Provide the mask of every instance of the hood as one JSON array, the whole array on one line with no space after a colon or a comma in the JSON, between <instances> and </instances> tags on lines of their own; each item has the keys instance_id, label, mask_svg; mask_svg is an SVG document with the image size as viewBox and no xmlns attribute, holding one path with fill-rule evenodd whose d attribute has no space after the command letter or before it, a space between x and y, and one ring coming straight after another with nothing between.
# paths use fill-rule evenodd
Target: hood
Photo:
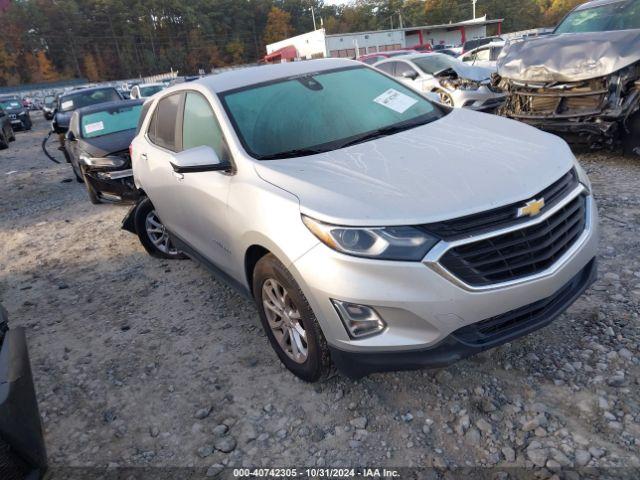
<instances>
[{"instance_id":1,"label":"hood","mask_svg":"<svg viewBox=\"0 0 640 480\"><path fill-rule=\"evenodd\" d=\"M506 44L497 61L499 75L508 79L525 82L575 82L609 75L640 60L640 30L632 30L580 33L569 33L545 36Z\"/></svg>"},{"instance_id":2,"label":"hood","mask_svg":"<svg viewBox=\"0 0 640 480\"><path fill-rule=\"evenodd\" d=\"M82 143L82 149L88 154L94 157L102 157L128 149L135 135L135 129L123 131L94 138L85 138L81 139Z\"/></svg>"},{"instance_id":3,"label":"hood","mask_svg":"<svg viewBox=\"0 0 640 480\"><path fill-rule=\"evenodd\" d=\"M450 68L437 72L434 76L438 77L452 71L456 73L459 78L479 82L481 82L489 79L493 72L492 70L484 67L467 65L461 62L455 65Z\"/></svg>"},{"instance_id":4,"label":"hood","mask_svg":"<svg viewBox=\"0 0 640 480\"><path fill-rule=\"evenodd\" d=\"M414 129L335 151L299 158L257 162L256 171L261 178L297 196L303 213L329 223L358 226L414 225L444 220L479 212L530 198L558 179L571 168L574 158L566 143L559 138L518 122L464 109L456 109L440 120Z\"/></svg>"}]
</instances>

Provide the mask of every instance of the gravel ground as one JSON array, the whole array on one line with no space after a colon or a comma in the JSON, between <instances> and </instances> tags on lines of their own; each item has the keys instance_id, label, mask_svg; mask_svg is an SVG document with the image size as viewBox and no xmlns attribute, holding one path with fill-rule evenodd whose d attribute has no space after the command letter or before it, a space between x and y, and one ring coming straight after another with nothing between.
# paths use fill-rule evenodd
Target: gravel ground
<instances>
[{"instance_id":1,"label":"gravel ground","mask_svg":"<svg viewBox=\"0 0 640 480\"><path fill-rule=\"evenodd\" d=\"M640 423L639 311L640 295L640 162L607 153L579 155L590 174L601 213L602 235L599 278L592 288L552 325L525 338L441 370L379 374L355 382L336 376L318 385L303 384L283 368L263 335L254 306L190 261L162 261L146 255L137 238L119 228L127 206L90 204L83 186L76 183L68 165L50 163L39 149L48 125L40 119L31 133L17 133L17 141L0 155L0 300L9 311L12 326L26 326L50 462L54 466L166 466L201 467L213 475L218 466L538 466L541 479L566 466L640 467Z\"/></svg>"}]
</instances>

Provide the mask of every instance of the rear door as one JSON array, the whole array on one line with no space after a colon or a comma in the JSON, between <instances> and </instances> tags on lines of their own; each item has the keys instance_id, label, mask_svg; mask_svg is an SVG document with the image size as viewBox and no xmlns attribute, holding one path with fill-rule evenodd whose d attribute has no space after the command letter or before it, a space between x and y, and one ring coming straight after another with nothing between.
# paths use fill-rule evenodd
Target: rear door
<instances>
[{"instance_id":1,"label":"rear door","mask_svg":"<svg viewBox=\"0 0 640 480\"><path fill-rule=\"evenodd\" d=\"M177 233L182 211L179 199L181 186L170 163L175 153L181 151L181 117L184 100L184 92L179 92L165 96L158 101L154 109L144 137L134 144L134 153L136 157L134 171L140 186L151 200L161 221L169 231Z\"/></svg>"}]
</instances>

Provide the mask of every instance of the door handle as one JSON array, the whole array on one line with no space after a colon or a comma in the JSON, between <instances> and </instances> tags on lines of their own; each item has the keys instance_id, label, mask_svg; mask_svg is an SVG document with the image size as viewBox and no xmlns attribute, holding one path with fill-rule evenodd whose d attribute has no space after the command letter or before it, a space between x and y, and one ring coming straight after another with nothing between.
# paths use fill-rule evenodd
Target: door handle
<instances>
[{"instance_id":1,"label":"door handle","mask_svg":"<svg viewBox=\"0 0 640 480\"><path fill-rule=\"evenodd\" d=\"M184 178L184 174L173 171L172 172L173 176L179 180L185 179Z\"/></svg>"}]
</instances>

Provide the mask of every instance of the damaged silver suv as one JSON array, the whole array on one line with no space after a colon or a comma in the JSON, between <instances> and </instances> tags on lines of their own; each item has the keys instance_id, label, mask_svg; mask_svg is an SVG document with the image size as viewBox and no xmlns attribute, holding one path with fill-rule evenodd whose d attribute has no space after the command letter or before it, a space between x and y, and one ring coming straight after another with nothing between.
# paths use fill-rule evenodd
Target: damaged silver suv
<instances>
[{"instance_id":1,"label":"damaged silver suv","mask_svg":"<svg viewBox=\"0 0 640 480\"><path fill-rule=\"evenodd\" d=\"M166 257L186 253L254 299L269 341L285 366L304 380L317 380L333 361L344 373L356 377L374 371L444 365L532 332L552 321L588 287L596 272L597 214L588 178L563 140L521 123L465 109L452 109L430 101L418 92L364 64L344 59L326 59L240 69L172 87L151 98L130 149L135 183L145 197L125 220L125 227L137 233L148 251Z\"/></svg>"},{"instance_id":2,"label":"damaged silver suv","mask_svg":"<svg viewBox=\"0 0 640 480\"><path fill-rule=\"evenodd\" d=\"M585 143L592 147L623 145L625 154L640 154L640 0L596 0L578 6L563 19L552 35L508 43L498 60L498 75L494 80L495 85L510 94L500 111L502 115L519 120L560 135L572 142Z\"/></svg>"}]
</instances>

